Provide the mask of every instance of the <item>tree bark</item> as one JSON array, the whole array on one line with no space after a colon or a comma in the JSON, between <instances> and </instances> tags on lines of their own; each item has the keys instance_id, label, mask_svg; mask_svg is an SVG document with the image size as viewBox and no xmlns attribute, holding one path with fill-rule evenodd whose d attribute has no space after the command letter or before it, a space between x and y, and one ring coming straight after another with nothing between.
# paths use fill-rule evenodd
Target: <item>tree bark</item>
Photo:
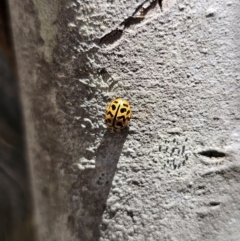
<instances>
[{"instance_id":1,"label":"tree bark","mask_svg":"<svg viewBox=\"0 0 240 241\"><path fill-rule=\"evenodd\" d=\"M106 0L88 1L9 0L12 26L24 112L36 218L39 240L79 240L83 241L102 240L223 240L240 241L239 223L240 219L239 207L240 155L240 98L239 93L240 65L240 5L238 0L213 2L189 0L177 1L110 1ZM103 116L108 102L118 96L129 99L134 114L129 128L121 133L109 133L103 122Z\"/></svg>"}]
</instances>

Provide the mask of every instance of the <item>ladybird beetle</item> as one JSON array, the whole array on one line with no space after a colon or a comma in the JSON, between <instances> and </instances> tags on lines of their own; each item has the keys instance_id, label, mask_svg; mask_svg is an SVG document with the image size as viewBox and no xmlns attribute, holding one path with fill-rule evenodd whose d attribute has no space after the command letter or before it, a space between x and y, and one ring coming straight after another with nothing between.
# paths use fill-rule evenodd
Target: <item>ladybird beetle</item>
<instances>
[{"instance_id":1,"label":"ladybird beetle","mask_svg":"<svg viewBox=\"0 0 240 241\"><path fill-rule=\"evenodd\" d=\"M108 106L107 105L105 117L105 122L108 127L111 131L112 133L115 131L119 132L127 126L129 125L130 119L132 115L131 110L131 108L129 102L126 100L124 100L119 97L115 98L117 99L112 100Z\"/></svg>"}]
</instances>

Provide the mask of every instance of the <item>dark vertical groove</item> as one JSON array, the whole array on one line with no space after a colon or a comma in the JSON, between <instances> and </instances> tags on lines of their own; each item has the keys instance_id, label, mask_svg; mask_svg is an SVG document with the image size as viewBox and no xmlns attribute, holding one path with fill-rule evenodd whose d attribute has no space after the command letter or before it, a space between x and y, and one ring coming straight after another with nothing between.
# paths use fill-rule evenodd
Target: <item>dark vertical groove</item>
<instances>
[{"instance_id":1,"label":"dark vertical groove","mask_svg":"<svg viewBox=\"0 0 240 241\"><path fill-rule=\"evenodd\" d=\"M19 95L19 89L17 80L15 56L12 38L11 34L10 19L8 12L7 0L2 0L0 3L0 241L19 241L23 240L28 241L34 241L32 218L32 203L27 162L25 158L25 141L21 103Z\"/></svg>"}]
</instances>

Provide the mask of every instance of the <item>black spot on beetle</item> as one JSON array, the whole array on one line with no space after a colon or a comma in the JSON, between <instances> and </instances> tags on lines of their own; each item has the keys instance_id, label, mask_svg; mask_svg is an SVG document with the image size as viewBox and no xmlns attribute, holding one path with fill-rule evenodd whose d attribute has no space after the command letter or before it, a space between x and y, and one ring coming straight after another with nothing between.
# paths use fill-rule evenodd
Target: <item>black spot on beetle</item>
<instances>
[{"instance_id":1,"label":"black spot on beetle","mask_svg":"<svg viewBox=\"0 0 240 241\"><path fill-rule=\"evenodd\" d=\"M109 116L113 117L113 113L112 115L111 111L108 111L107 115L111 115Z\"/></svg>"},{"instance_id":2,"label":"black spot on beetle","mask_svg":"<svg viewBox=\"0 0 240 241\"><path fill-rule=\"evenodd\" d=\"M126 121L125 116L121 116L117 117L118 120L122 119L124 123Z\"/></svg>"},{"instance_id":3,"label":"black spot on beetle","mask_svg":"<svg viewBox=\"0 0 240 241\"><path fill-rule=\"evenodd\" d=\"M123 106L128 107L128 105L127 104L123 104Z\"/></svg>"},{"instance_id":4,"label":"black spot on beetle","mask_svg":"<svg viewBox=\"0 0 240 241\"><path fill-rule=\"evenodd\" d=\"M130 111L129 109L127 112L127 116L130 112Z\"/></svg>"},{"instance_id":5,"label":"black spot on beetle","mask_svg":"<svg viewBox=\"0 0 240 241\"><path fill-rule=\"evenodd\" d=\"M126 108L121 108L120 111L122 113L126 112Z\"/></svg>"},{"instance_id":6,"label":"black spot on beetle","mask_svg":"<svg viewBox=\"0 0 240 241\"><path fill-rule=\"evenodd\" d=\"M112 110L115 110L116 108L116 106L114 105L112 105Z\"/></svg>"}]
</instances>

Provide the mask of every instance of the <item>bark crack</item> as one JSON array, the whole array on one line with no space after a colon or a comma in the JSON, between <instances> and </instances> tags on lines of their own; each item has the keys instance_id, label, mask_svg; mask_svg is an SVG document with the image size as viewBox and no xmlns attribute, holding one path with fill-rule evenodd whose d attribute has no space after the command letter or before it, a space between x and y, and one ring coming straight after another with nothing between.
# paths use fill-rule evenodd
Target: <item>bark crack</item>
<instances>
[{"instance_id":1,"label":"bark crack","mask_svg":"<svg viewBox=\"0 0 240 241\"><path fill-rule=\"evenodd\" d=\"M101 45L105 44L107 45L112 44L121 38L124 32L124 30L134 25L136 25L143 21L150 10L154 8L158 5L162 11L162 1L164 0L154 0L152 1L146 0L138 6L135 10L132 15L120 23L118 27L110 32L106 34L101 38L100 37L99 44Z\"/></svg>"}]
</instances>

